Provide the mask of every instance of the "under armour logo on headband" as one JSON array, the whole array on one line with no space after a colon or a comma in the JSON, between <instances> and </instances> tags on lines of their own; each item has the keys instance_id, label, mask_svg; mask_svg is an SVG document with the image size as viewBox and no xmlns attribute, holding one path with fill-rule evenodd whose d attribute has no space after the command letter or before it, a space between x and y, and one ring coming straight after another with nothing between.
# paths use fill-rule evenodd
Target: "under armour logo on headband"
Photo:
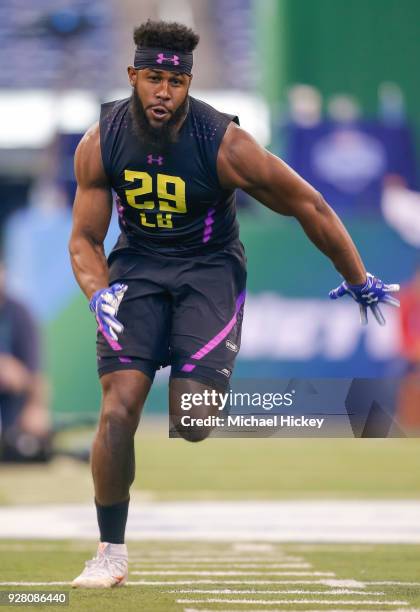
<instances>
[{"instance_id":1,"label":"under armour logo on headband","mask_svg":"<svg viewBox=\"0 0 420 612\"><path fill-rule=\"evenodd\" d=\"M179 60L179 56L175 55L171 56L173 57L168 57L163 54L165 53L158 53L157 56L156 62L160 64L164 63L171 63L174 65L178 65L180 64Z\"/></svg>"},{"instance_id":2,"label":"under armour logo on headband","mask_svg":"<svg viewBox=\"0 0 420 612\"><path fill-rule=\"evenodd\" d=\"M183 73L191 75L193 63L193 56L192 52L188 52L171 49L142 47L137 47L135 52L134 65L134 69L154 68Z\"/></svg>"}]
</instances>

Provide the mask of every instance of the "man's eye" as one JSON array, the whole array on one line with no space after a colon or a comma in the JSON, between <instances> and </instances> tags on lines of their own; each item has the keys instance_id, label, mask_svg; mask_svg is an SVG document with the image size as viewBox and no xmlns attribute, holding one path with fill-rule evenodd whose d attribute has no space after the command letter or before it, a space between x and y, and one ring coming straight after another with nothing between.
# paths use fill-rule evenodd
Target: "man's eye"
<instances>
[{"instance_id":1,"label":"man's eye","mask_svg":"<svg viewBox=\"0 0 420 612\"><path fill-rule=\"evenodd\" d=\"M181 83L181 81L177 79L173 79L172 81L171 79L171 83L174 85L180 85Z\"/></svg>"}]
</instances>

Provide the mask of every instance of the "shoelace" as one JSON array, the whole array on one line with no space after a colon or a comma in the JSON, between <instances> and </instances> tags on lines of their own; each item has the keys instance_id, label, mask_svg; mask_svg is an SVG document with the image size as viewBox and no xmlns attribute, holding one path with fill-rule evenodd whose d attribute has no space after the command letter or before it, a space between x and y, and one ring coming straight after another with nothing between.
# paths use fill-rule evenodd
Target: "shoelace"
<instances>
[{"instance_id":1,"label":"shoelace","mask_svg":"<svg viewBox=\"0 0 420 612\"><path fill-rule=\"evenodd\" d=\"M92 573L96 571L101 570L105 573L122 575L126 572L126 558L112 557L105 555L101 555L95 557L92 559L85 562L85 573L88 574Z\"/></svg>"}]
</instances>

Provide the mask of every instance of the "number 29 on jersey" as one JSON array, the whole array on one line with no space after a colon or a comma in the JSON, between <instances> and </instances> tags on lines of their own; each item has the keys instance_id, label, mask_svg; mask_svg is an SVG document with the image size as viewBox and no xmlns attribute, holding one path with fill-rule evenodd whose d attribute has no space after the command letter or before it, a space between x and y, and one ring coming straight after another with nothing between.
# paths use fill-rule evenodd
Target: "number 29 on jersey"
<instances>
[{"instance_id":1,"label":"number 29 on jersey","mask_svg":"<svg viewBox=\"0 0 420 612\"><path fill-rule=\"evenodd\" d=\"M125 193L128 205L140 211L140 224L145 227L154 228L164 228L168 229L173 228L172 214L185 214L187 211L185 195L185 181L180 177L158 173L156 176L156 186L153 185L153 176L146 172L130 170L125 170L124 177L126 181L140 183L140 185L132 189L126 189ZM157 192L157 199L151 199Z\"/></svg>"}]
</instances>

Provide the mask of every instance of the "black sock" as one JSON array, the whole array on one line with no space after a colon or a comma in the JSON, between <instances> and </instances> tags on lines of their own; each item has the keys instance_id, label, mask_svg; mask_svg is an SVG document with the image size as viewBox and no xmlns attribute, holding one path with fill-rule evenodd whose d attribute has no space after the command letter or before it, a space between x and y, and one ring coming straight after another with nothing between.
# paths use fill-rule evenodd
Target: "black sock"
<instances>
[{"instance_id":1,"label":"black sock","mask_svg":"<svg viewBox=\"0 0 420 612\"><path fill-rule=\"evenodd\" d=\"M127 500L119 503L107 506L99 505L95 498L95 502L97 513L97 517L100 533L100 541L118 544L123 544L124 540L130 497Z\"/></svg>"}]
</instances>

